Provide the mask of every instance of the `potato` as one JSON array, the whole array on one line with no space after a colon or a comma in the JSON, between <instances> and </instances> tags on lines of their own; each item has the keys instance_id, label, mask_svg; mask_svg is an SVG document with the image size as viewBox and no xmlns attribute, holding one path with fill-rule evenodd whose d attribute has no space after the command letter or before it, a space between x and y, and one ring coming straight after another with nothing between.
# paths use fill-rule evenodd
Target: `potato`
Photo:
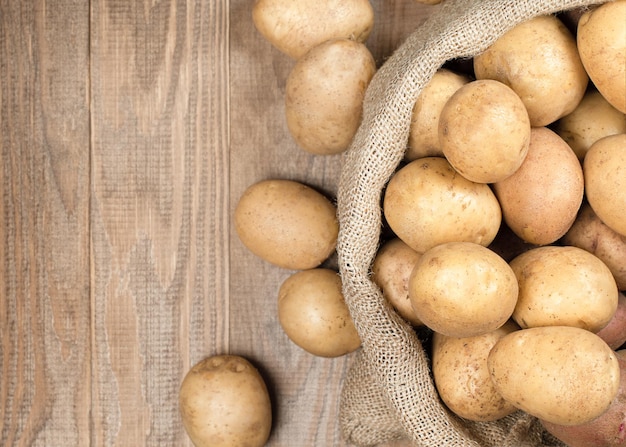
<instances>
[{"instance_id":1,"label":"potato","mask_svg":"<svg viewBox=\"0 0 626 447\"><path fill-rule=\"evenodd\" d=\"M485 79L471 82L458 89L450 98L442 109L439 123L438 134L442 152L454 169L469 180L480 183L492 183L504 180L519 168L528 152L531 128L527 111L519 96L508 86L498 81Z\"/></svg>"},{"instance_id":2,"label":"potato","mask_svg":"<svg viewBox=\"0 0 626 447\"><path fill-rule=\"evenodd\" d=\"M376 70L375 62L372 55L364 44L348 39L336 39L318 45L300 59L292 69L286 82L285 110L288 129L299 146L310 153L321 155L330 155L340 153L347 149L361 121L364 95L367 87Z\"/></svg>"},{"instance_id":3,"label":"potato","mask_svg":"<svg viewBox=\"0 0 626 447\"><path fill-rule=\"evenodd\" d=\"M544 421L540 421L545 429L554 436L565 443L570 447L614 447L623 446L626 438L626 351L622 350L615 353L620 366L620 387L617 395L607 410L594 420L583 424L571 426L560 425Z\"/></svg>"},{"instance_id":4,"label":"potato","mask_svg":"<svg viewBox=\"0 0 626 447\"><path fill-rule=\"evenodd\" d=\"M242 243L253 253L266 261L283 268L297 270L318 267L335 249L339 230L335 206L322 194L308 186L296 181L280 179L270 179L258 182L248 187L239 200L234 213L234 223L235 229Z\"/></svg>"},{"instance_id":5,"label":"potato","mask_svg":"<svg viewBox=\"0 0 626 447\"><path fill-rule=\"evenodd\" d=\"M281 285L278 296L278 317L282 328L291 341L306 351L314 355L322 357L338 357L354 351L360 346L361 342L343 297L341 279L335 271L324 268L316 268L295 273L288 277Z\"/></svg>"},{"instance_id":6,"label":"potato","mask_svg":"<svg viewBox=\"0 0 626 447\"><path fill-rule=\"evenodd\" d=\"M620 235L626 236L626 220L624 212L626 208L626 134L619 134L601 138L591 146L583 162L586 198L596 214L607 226Z\"/></svg>"},{"instance_id":7,"label":"potato","mask_svg":"<svg viewBox=\"0 0 626 447\"><path fill-rule=\"evenodd\" d=\"M432 342L432 366L433 378L439 395L448 408L457 415L465 419L484 422L497 420L517 410L515 406L504 400L498 393L493 385L487 364L487 359L490 351L497 341L505 335L519 329L515 322L509 321L498 329L478 336L460 338L447 336L434 332Z\"/></svg>"},{"instance_id":8,"label":"potato","mask_svg":"<svg viewBox=\"0 0 626 447\"><path fill-rule=\"evenodd\" d=\"M626 62L626 0L607 2L585 13L578 22L577 35L578 50L583 64L590 78L596 87L609 103L622 113L626 113Z\"/></svg>"},{"instance_id":9,"label":"potato","mask_svg":"<svg viewBox=\"0 0 626 447\"><path fill-rule=\"evenodd\" d=\"M420 326L424 324L417 318L413 309L409 298L408 285L410 275L421 254L412 249L400 239L396 237L384 243L377 252L372 265L372 273L371 278L374 283L380 287L383 295L398 313L403 318L414 326Z\"/></svg>"},{"instance_id":10,"label":"potato","mask_svg":"<svg viewBox=\"0 0 626 447\"><path fill-rule=\"evenodd\" d=\"M441 67L434 75L419 95L413 108L407 151L405 153L405 160L410 161L429 156L443 156L439 140L438 129L441 110L452 94L462 86L470 82L469 76Z\"/></svg>"},{"instance_id":11,"label":"potato","mask_svg":"<svg viewBox=\"0 0 626 447\"><path fill-rule=\"evenodd\" d=\"M588 83L588 76L581 62L574 36L556 16L548 15L534 18L517 25L499 38L485 51L474 58L474 68L477 79L494 79L509 85L521 98L527 109L531 124L535 127L543 127L572 112L584 96Z\"/></svg>"},{"instance_id":12,"label":"potato","mask_svg":"<svg viewBox=\"0 0 626 447\"><path fill-rule=\"evenodd\" d=\"M575 246L586 250L593 254L603 261L611 271L620 290L626 290L626 237L617 233L604 224L599 218L588 203L584 203L579 212L574 223L562 239L562 244Z\"/></svg>"},{"instance_id":13,"label":"potato","mask_svg":"<svg viewBox=\"0 0 626 447\"><path fill-rule=\"evenodd\" d=\"M457 173L443 157L426 157L411 162L400 169L391 177L384 194L383 210L388 224L395 234L415 251L422 253L438 244L455 241L474 242L485 246L491 243L498 231L502 216L499 204L489 185L472 182Z\"/></svg>"},{"instance_id":14,"label":"potato","mask_svg":"<svg viewBox=\"0 0 626 447\"><path fill-rule=\"evenodd\" d=\"M548 422L563 425L575 425L589 422L607 411L618 392L620 381L620 367L616 356L606 343L595 334L587 330L568 326L548 326L515 331L498 340L490 352L487 360L490 373L496 389L504 399L531 415Z\"/></svg>"},{"instance_id":15,"label":"potato","mask_svg":"<svg viewBox=\"0 0 626 447\"><path fill-rule=\"evenodd\" d=\"M617 309L613 317L606 326L599 331L597 335L604 340L611 349L616 350L622 347L626 342L626 295L620 292L618 298L618 302Z\"/></svg>"},{"instance_id":16,"label":"potato","mask_svg":"<svg viewBox=\"0 0 626 447\"><path fill-rule=\"evenodd\" d=\"M608 267L597 257L583 249L570 246L543 246L528 251L511 260L510 265L516 276L519 286L518 300L512 318L523 328L542 326L576 326L596 333L607 325L616 312L618 301L618 290L614 279Z\"/></svg>"},{"instance_id":17,"label":"potato","mask_svg":"<svg viewBox=\"0 0 626 447\"><path fill-rule=\"evenodd\" d=\"M626 133L626 115L616 109L596 90L590 90L585 96L574 111L558 120L553 127L553 130L567 142L580 160L583 160L590 146L596 141L606 136L622 133Z\"/></svg>"},{"instance_id":18,"label":"potato","mask_svg":"<svg viewBox=\"0 0 626 447\"><path fill-rule=\"evenodd\" d=\"M506 262L492 251L481 245L469 242L449 242L434 247L424 253L415 266L409 280L409 296L416 315L425 325L434 331L452 337L471 337L495 330L503 325L510 317L515 307L518 295L518 285L514 272Z\"/></svg>"},{"instance_id":19,"label":"potato","mask_svg":"<svg viewBox=\"0 0 626 447\"><path fill-rule=\"evenodd\" d=\"M545 245L555 242L567 232L573 223L582 202L584 191L584 184L583 172L579 161L568 144L553 131L543 126L531 129L531 138L528 153L520 168L512 175L503 180L494 184L494 190L502 210L504 220L514 233L526 242L536 245Z\"/></svg>"},{"instance_id":20,"label":"potato","mask_svg":"<svg viewBox=\"0 0 626 447\"><path fill-rule=\"evenodd\" d=\"M195 447L260 447L266 445L272 427L272 413L271 402L265 382L259 372L246 358L236 355L215 355L200 361L189 370L182 381L179 393L179 407L183 425Z\"/></svg>"},{"instance_id":21,"label":"potato","mask_svg":"<svg viewBox=\"0 0 626 447\"><path fill-rule=\"evenodd\" d=\"M317 1L297 0L256 0L252 10L252 17L256 28L273 46L294 59L298 59L314 47L326 41L338 38L349 38L358 42L365 42L371 33L374 23L374 13L373 8L369 0L321 0Z\"/></svg>"}]
</instances>

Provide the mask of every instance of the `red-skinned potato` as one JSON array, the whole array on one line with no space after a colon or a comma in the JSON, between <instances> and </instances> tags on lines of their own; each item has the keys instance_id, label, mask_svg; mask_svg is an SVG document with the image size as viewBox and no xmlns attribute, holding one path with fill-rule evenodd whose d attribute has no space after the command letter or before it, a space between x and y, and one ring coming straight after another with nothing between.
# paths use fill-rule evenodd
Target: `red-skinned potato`
<instances>
[{"instance_id":1,"label":"red-skinned potato","mask_svg":"<svg viewBox=\"0 0 626 447\"><path fill-rule=\"evenodd\" d=\"M617 309L613 317L606 326L596 334L605 341L612 349L616 350L623 346L626 341L626 296L620 292L618 299L618 304Z\"/></svg>"},{"instance_id":2,"label":"red-skinned potato","mask_svg":"<svg viewBox=\"0 0 626 447\"><path fill-rule=\"evenodd\" d=\"M546 127L536 127L531 129L531 138L528 153L519 169L512 175L502 181L494 183L494 190L501 207L504 221L522 240L535 245L545 245L553 243L564 235L573 223L583 200L585 181L579 160L569 146L558 134Z\"/></svg>"},{"instance_id":3,"label":"red-skinned potato","mask_svg":"<svg viewBox=\"0 0 626 447\"><path fill-rule=\"evenodd\" d=\"M585 424L570 426L556 424L545 421L540 421L547 431L571 447L615 447L625 445L626 441L626 350L620 350L615 353L619 363L621 374L619 391L609 408L597 418Z\"/></svg>"},{"instance_id":4,"label":"red-skinned potato","mask_svg":"<svg viewBox=\"0 0 626 447\"><path fill-rule=\"evenodd\" d=\"M617 233L607 226L597 215L588 203L584 203L579 212L574 223L562 239L563 245L569 245L578 247L590 252L602 260L611 271L620 290L626 290L626 237Z\"/></svg>"}]
</instances>

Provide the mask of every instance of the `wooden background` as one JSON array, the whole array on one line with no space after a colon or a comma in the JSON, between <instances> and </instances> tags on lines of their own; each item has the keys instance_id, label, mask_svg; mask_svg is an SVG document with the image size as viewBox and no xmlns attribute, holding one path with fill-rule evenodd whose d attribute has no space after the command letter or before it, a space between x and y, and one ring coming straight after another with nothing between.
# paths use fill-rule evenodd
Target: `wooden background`
<instances>
[{"instance_id":1,"label":"wooden background","mask_svg":"<svg viewBox=\"0 0 626 447\"><path fill-rule=\"evenodd\" d=\"M297 348L284 335L276 319L276 296L279 284L291 273L268 265L245 250L231 227L231 213L242 191L253 182L270 177L298 179L335 195L341 157L313 157L296 147L286 129L283 114L284 84L293 62L273 48L255 31L251 18L252 0L0 0L0 249L0 446L190 446L179 419L177 403L179 383L190 366L209 354L232 353L246 356L261 370L271 390L276 413L270 446L344 446L337 419L339 390L350 358L318 359ZM379 64L436 7L420 5L413 0L373 0L377 22L368 44Z\"/></svg>"}]
</instances>

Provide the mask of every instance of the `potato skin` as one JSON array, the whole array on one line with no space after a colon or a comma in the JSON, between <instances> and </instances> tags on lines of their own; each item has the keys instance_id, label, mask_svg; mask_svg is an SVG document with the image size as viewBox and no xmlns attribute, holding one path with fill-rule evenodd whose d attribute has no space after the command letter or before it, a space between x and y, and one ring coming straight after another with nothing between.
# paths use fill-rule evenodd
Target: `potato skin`
<instances>
[{"instance_id":1,"label":"potato skin","mask_svg":"<svg viewBox=\"0 0 626 447\"><path fill-rule=\"evenodd\" d=\"M626 161L626 134L617 134L602 138L594 143L588 151L583 163L585 192L587 200L598 217L611 229L622 236L626 236L626 220L623 215L626 208Z\"/></svg>"},{"instance_id":2,"label":"potato skin","mask_svg":"<svg viewBox=\"0 0 626 447\"><path fill-rule=\"evenodd\" d=\"M484 246L469 242L450 242L435 246L423 254L415 266L409 280L409 296L416 315L425 325L434 331L451 337L471 337L495 330L503 325L510 317L515 307L518 294L518 285L514 273L506 261Z\"/></svg>"},{"instance_id":3,"label":"potato skin","mask_svg":"<svg viewBox=\"0 0 626 447\"><path fill-rule=\"evenodd\" d=\"M537 127L547 126L575 109L585 93L588 83L588 76L580 59L574 37L564 24L555 16L548 15L537 17L522 23L505 33L485 51L474 58L474 68L477 79L494 79L509 85L520 97L526 106L532 126Z\"/></svg>"},{"instance_id":4,"label":"potato skin","mask_svg":"<svg viewBox=\"0 0 626 447\"><path fill-rule=\"evenodd\" d=\"M569 245L578 247L586 250L593 254L603 261L612 272L617 284L619 290L626 290L626 237L617 233L607 226L597 215L588 203L584 202L572 226L561 240L562 245Z\"/></svg>"},{"instance_id":5,"label":"potato skin","mask_svg":"<svg viewBox=\"0 0 626 447\"><path fill-rule=\"evenodd\" d=\"M542 420L561 425L577 425L591 421L606 411L618 393L620 382L620 368L616 355L601 338L587 330L568 326L552 326L518 330L505 336L494 345L488 356L488 367L496 388L502 397L520 409Z\"/></svg>"},{"instance_id":6,"label":"potato skin","mask_svg":"<svg viewBox=\"0 0 626 447\"><path fill-rule=\"evenodd\" d=\"M494 190L501 206L504 220L514 233L526 242L536 245L544 245L553 243L563 236L573 224L583 199L585 182L580 162L566 142L553 131L544 127L537 127L531 129L531 138L528 153L520 168L512 175L503 180L494 184Z\"/></svg>"},{"instance_id":7,"label":"potato skin","mask_svg":"<svg viewBox=\"0 0 626 447\"><path fill-rule=\"evenodd\" d=\"M306 351L316 356L332 358L341 356L354 351L360 346L361 342L342 294L342 285L340 277L335 271L324 268L317 268L297 272L288 277L281 285L278 296L278 316L281 326L291 341Z\"/></svg>"},{"instance_id":8,"label":"potato skin","mask_svg":"<svg viewBox=\"0 0 626 447\"><path fill-rule=\"evenodd\" d=\"M411 248L399 238L393 238L382 245L378 251L372 265L372 281L381 288L383 295L395 309L399 315L414 326L422 326L423 324L415 314L410 301L409 296L408 284L411 273L421 254Z\"/></svg>"},{"instance_id":9,"label":"potato skin","mask_svg":"<svg viewBox=\"0 0 626 447\"><path fill-rule=\"evenodd\" d=\"M504 325L493 331L476 336L459 338L446 336L437 332L433 333L432 350L432 371L435 384L440 396L449 409L459 416L469 420L484 422L497 420L517 410L515 406L504 400L496 390L491 379L487 363L488 354L497 341L507 334L520 329L513 321L507 321Z\"/></svg>"},{"instance_id":10,"label":"potato skin","mask_svg":"<svg viewBox=\"0 0 626 447\"><path fill-rule=\"evenodd\" d=\"M349 38L359 42L365 42L372 30L374 23L374 10L369 0L321 0L317 1L299 0L291 0L287 2L280 0L256 0L253 7L252 14L253 21L258 31L275 47L292 58L298 59L316 46L328 40L339 38Z\"/></svg>"},{"instance_id":11,"label":"potato skin","mask_svg":"<svg viewBox=\"0 0 626 447\"><path fill-rule=\"evenodd\" d=\"M315 47L300 59L292 69L286 82L285 111L288 128L292 136L301 148L311 153L321 155L331 155L346 151L361 121L365 91L376 70L375 61L369 50L364 44L348 39L335 39L323 43Z\"/></svg>"},{"instance_id":12,"label":"potato skin","mask_svg":"<svg viewBox=\"0 0 626 447\"><path fill-rule=\"evenodd\" d=\"M579 327L596 333L606 326L613 317L618 306L618 290L614 279L609 269L599 258L583 249L571 246L543 246L525 252L511 261L510 265L516 276L519 286L519 293L516 307L512 317L522 328L542 326L556 326L563 325Z\"/></svg>"},{"instance_id":13,"label":"potato skin","mask_svg":"<svg viewBox=\"0 0 626 447\"><path fill-rule=\"evenodd\" d=\"M326 260L335 249L339 229L335 205L320 193L308 186L296 181L281 179L268 179L251 185L240 198L234 213L234 223L235 229L242 243L253 253L266 261L283 268L297 270L316 267Z\"/></svg>"},{"instance_id":14,"label":"potato skin","mask_svg":"<svg viewBox=\"0 0 626 447\"><path fill-rule=\"evenodd\" d=\"M626 113L626 66L623 62L626 58L626 28L623 24L626 20L626 0L607 2L583 14L578 23L577 34L577 45L581 60L593 83L610 104L623 113Z\"/></svg>"},{"instance_id":15,"label":"potato skin","mask_svg":"<svg viewBox=\"0 0 626 447\"><path fill-rule=\"evenodd\" d=\"M181 384L179 395L179 408L185 430L196 447L260 447L265 445L269 437L272 425L271 402L265 382L256 368L245 358L235 355L215 355L199 362L188 371Z\"/></svg>"},{"instance_id":16,"label":"potato skin","mask_svg":"<svg viewBox=\"0 0 626 447\"><path fill-rule=\"evenodd\" d=\"M443 156L439 139L438 129L441 112L448 99L461 87L471 81L469 76L441 67L434 75L419 95L413 108L409 135L408 148L404 157L408 161L430 156Z\"/></svg>"},{"instance_id":17,"label":"potato skin","mask_svg":"<svg viewBox=\"0 0 626 447\"><path fill-rule=\"evenodd\" d=\"M455 241L474 242L485 246L490 244L497 234L501 221L501 208L489 185L471 182L456 172L443 157L426 157L411 162L403 167L392 176L385 191L383 207L385 216L389 225L396 235L416 251L422 253L438 244Z\"/></svg>"},{"instance_id":18,"label":"potato skin","mask_svg":"<svg viewBox=\"0 0 626 447\"><path fill-rule=\"evenodd\" d=\"M577 107L574 111L558 120L552 128L560 136L568 143L579 159L582 161L591 145L603 137L626 132L626 115L612 106L596 89L587 92Z\"/></svg>"},{"instance_id":19,"label":"potato skin","mask_svg":"<svg viewBox=\"0 0 626 447\"><path fill-rule=\"evenodd\" d=\"M458 89L445 104L440 115L438 132L441 149L444 155L457 172L472 181L480 183L492 183L503 180L513 174L521 165L528 152L531 128L527 110L518 95L508 86L498 81L486 79L469 82Z\"/></svg>"},{"instance_id":20,"label":"potato skin","mask_svg":"<svg viewBox=\"0 0 626 447\"><path fill-rule=\"evenodd\" d=\"M613 317L609 323L596 334L605 341L613 350L617 350L623 346L626 342L626 295L620 292L618 299L618 304L617 309Z\"/></svg>"},{"instance_id":21,"label":"potato skin","mask_svg":"<svg viewBox=\"0 0 626 447\"><path fill-rule=\"evenodd\" d=\"M615 353L619 363L621 371L619 393L606 411L596 419L583 424L571 426L565 426L544 421L540 421L547 431L570 447L614 447L623 446L626 439L626 351L620 350Z\"/></svg>"}]
</instances>

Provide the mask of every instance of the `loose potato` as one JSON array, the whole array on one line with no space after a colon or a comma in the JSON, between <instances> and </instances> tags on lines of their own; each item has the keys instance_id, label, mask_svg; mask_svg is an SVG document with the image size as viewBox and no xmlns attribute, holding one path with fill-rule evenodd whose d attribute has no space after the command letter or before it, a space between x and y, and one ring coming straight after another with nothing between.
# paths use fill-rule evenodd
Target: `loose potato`
<instances>
[{"instance_id":1,"label":"loose potato","mask_svg":"<svg viewBox=\"0 0 626 447\"><path fill-rule=\"evenodd\" d=\"M314 47L328 40L339 38L349 38L358 42L365 42L372 30L374 22L374 13L373 8L369 0L321 0L317 1L297 0L256 0L253 7L252 14L253 21L258 31L275 47L292 58L298 59Z\"/></svg>"},{"instance_id":2,"label":"loose potato","mask_svg":"<svg viewBox=\"0 0 626 447\"><path fill-rule=\"evenodd\" d=\"M514 272L506 262L492 251L481 245L469 242L449 242L434 247L424 253L415 266L409 280L409 296L416 315L425 325L434 331L452 337L471 337L495 330L503 325L511 316L516 304L518 293L518 285Z\"/></svg>"},{"instance_id":3,"label":"loose potato","mask_svg":"<svg viewBox=\"0 0 626 447\"><path fill-rule=\"evenodd\" d=\"M485 79L471 82L459 88L449 99L442 109L439 121L438 134L442 152L454 169L469 180L480 183L492 183L504 180L519 168L527 154L530 140L531 128L527 111L519 96L508 86L498 81Z\"/></svg>"},{"instance_id":4,"label":"loose potato","mask_svg":"<svg viewBox=\"0 0 626 447\"><path fill-rule=\"evenodd\" d=\"M532 128L528 153L521 166L514 174L503 180L494 184L494 190L501 207L504 220L514 233L526 242L536 245L550 244L562 237L570 228L582 203L585 183L580 162L566 142L553 131L544 127Z\"/></svg>"},{"instance_id":5,"label":"loose potato","mask_svg":"<svg viewBox=\"0 0 626 447\"><path fill-rule=\"evenodd\" d=\"M520 97L527 108L532 127L543 127L572 112L581 100L587 88L588 78L579 56L575 38L562 22L554 15L536 17L518 25L503 35L485 51L474 58L474 68L477 79L494 79L509 85Z\"/></svg>"},{"instance_id":6,"label":"loose potato","mask_svg":"<svg viewBox=\"0 0 626 447\"><path fill-rule=\"evenodd\" d=\"M611 229L622 236L626 236L626 220L624 210L626 210L626 134L618 134L601 138L591 146L583 162L585 191L588 202L598 217Z\"/></svg>"},{"instance_id":7,"label":"loose potato","mask_svg":"<svg viewBox=\"0 0 626 447\"><path fill-rule=\"evenodd\" d=\"M395 309L400 316L415 326L421 326L422 324L415 314L410 301L408 288L409 278L414 267L421 255L398 238L393 238L382 245L376 255L372 265L372 281L381 288L383 295Z\"/></svg>"},{"instance_id":8,"label":"loose potato","mask_svg":"<svg viewBox=\"0 0 626 447\"><path fill-rule=\"evenodd\" d=\"M561 241L565 245L575 246L586 250L593 254L603 261L611 271L620 290L626 290L626 236L620 235L604 224L596 214L588 203L584 203L573 224Z\"/></svg>"},{"instance_id":9,"label":"loose potato","mask_svg":"<svg viewBox=\"0 0 626 447\"><path fill-rule=\"evenodd\" d=\"M183 425L195 447L260 447L265 445L269 437L272 424L271 402L265 382L256 368L245 358L235 355L215 355L199 362L190 369L183 379L179 394L179 407Z\"/></svg>"},{"instance_id":10,"label":"loose potato","mask_svg":"<svg viewBox=\"0 0 626 447\"><path fill-rule=\"evenodd\" d=\"M502 216L499 204L489 185L472 182L457 173L443 157L426 157L411 162L403 167L393 175L388 184L384 196L384 214L390 227L399 238L416 251L422 253L438 244L455 241L466 241L488 246L494 238L500 226Z\"/></svg>"},{"instance_id":11,"label":"loose potato","mask_svg":"<svg viewBox=\"0 0 626 447\"><path fill-rule=\"evenodd\" d=\"M253 253L266 261L283 268L297 270L316 267L329 257L335 248L339 229L336 213L336 207L325 196L308 186L295 181L279 179L262 180L250 186L241 197L234 212L234 223L235 229L242 243Z\"/></svg>"},{"instance_id":12,"label":"loose potato","mask_svg":"<svg viewBox=\"0 0 626 447\"><path fill-rule=\"evenodd\" d=\"M282 327L289 339L306 351L314 355L324 357L338 357L356 350L361 343L343 296L341 279L335 271L323 268L318 268L298 272L288 277L280 287L278 297L278 318Z\"/></svg>"},{"instance_id":13,"label":"loose potato","mask_svg":"<svg viewBox=\"0 0 626 447\"><path fill-rule=\"evenodd\" d=\"M510 265L516 276L519 286L519 294L517 304L512 318L523 328L542 326L573 326L596 332L605 327L614 316L618 303L618 290L614 279L608 267L597 257L583 249L570 246L543 246L525 252L511 261Z\"/></svg>"},{"instance_id":14,"label":"loose potato","mask_svg":"<svg viewBox=\"0 0 626 447\"><path fill-rule=\"evenodd\" d=\"M626 295L620 292L619 295L617 309L613 317L606 326L596 334L601 338L614 350L621 348L626 342Z\"/></svg>"},{"instance_id":15,"label":"loose potato","mask_svg":"<svg viewBox=\"0 0 626 447\"><path fill-rule=\"evenodd\" d=\"M293 68L286 82L285 110L288 129L299 146L309 152L320 155L336 154L346 150L361 122L364 95L367 87L376 70L374 58L364 44L348 39L336 39L318 45L300 59Z\"/></svg>"},{"instance_id":16,"label":"loose potato","mask_svg":"<svg viewBox=\"0 0 626 447\"><path fill-rule=\"evenodd\" d=\"M616 109L596 90L590 90L585 96L574 111L558 120L552 129L567 142L580 160L583 160L590 146L598 140L606 136L622 133L626 133L626 115Z\"/></svg>"},{"instance_id":17,"label":"loose potato","mask_svg":"<svg viewBox=\"0 0 626 447\"><path fill-rule=\"evenodd\" d=\"M620 368L616 355L603 340L590 331L568 326L552 326L526 329L515 331L498 340L490 352L487 360L490 373L496 389L504 399L533 416L548 422L563 425L574 425L586 423L598 417L607 410L618 393L620 382Z\"/></svg>"},{"instance_id":18,"label":"loose potato","mask_svg":"<svg viewBox=\"0 0 626 447\"><path fill-rule=\"evenodd\" d=\"M626 113L626 0L617 1L607 2L591 10L583 15L578 22L577 35L577 42L579 54L586 71L596 87L610 104L623 113Z\"/></svg>"},{"instance_id":19,"label":"loose potato","mask_svg":"<svg viewBox=\"0 0 626 447\"><path fill-rule=\"evenodd\" d=\"M434 381L439 395L450 410L462 418L475 421L494 421L514 412L518 409L500 396L493 385L487 363L487 359L490 351L497 341L505 335L519 329L514 322L508 321L501 327L493 331L477 336L460 338L446 336L436 332L433 334L432 351L432 369Z\"/></svg>"},{"instance_id":20,"label":"loose potato","mask_svg":"<svg viewBox=\"0 0 626 447\"><path fill-rule=\"evenodd\" d=\"M541 421L544 428L551 434L571 447L614 447L623 446L626 438L626 351L622 350L615 353L619 363L621 374L618 394L613 400L609 408L597 418L584 424L569 426L556 424L545 421Z\"/></svg>"},{"instance_id":21,"label":"loose potato","mask_svg":"<svg viewBox=\"0 0 626 447\"><path fill-rule=\"evenodd\" d=\"M409 135L408 148L405 154L405 159L409 161L429 156L443 156L439 140L438 130L441 111L448 100L460 87L470 82L470 77L442 67L434 75L419 95L413 108Z\"/></svg>"}]
</instances>

